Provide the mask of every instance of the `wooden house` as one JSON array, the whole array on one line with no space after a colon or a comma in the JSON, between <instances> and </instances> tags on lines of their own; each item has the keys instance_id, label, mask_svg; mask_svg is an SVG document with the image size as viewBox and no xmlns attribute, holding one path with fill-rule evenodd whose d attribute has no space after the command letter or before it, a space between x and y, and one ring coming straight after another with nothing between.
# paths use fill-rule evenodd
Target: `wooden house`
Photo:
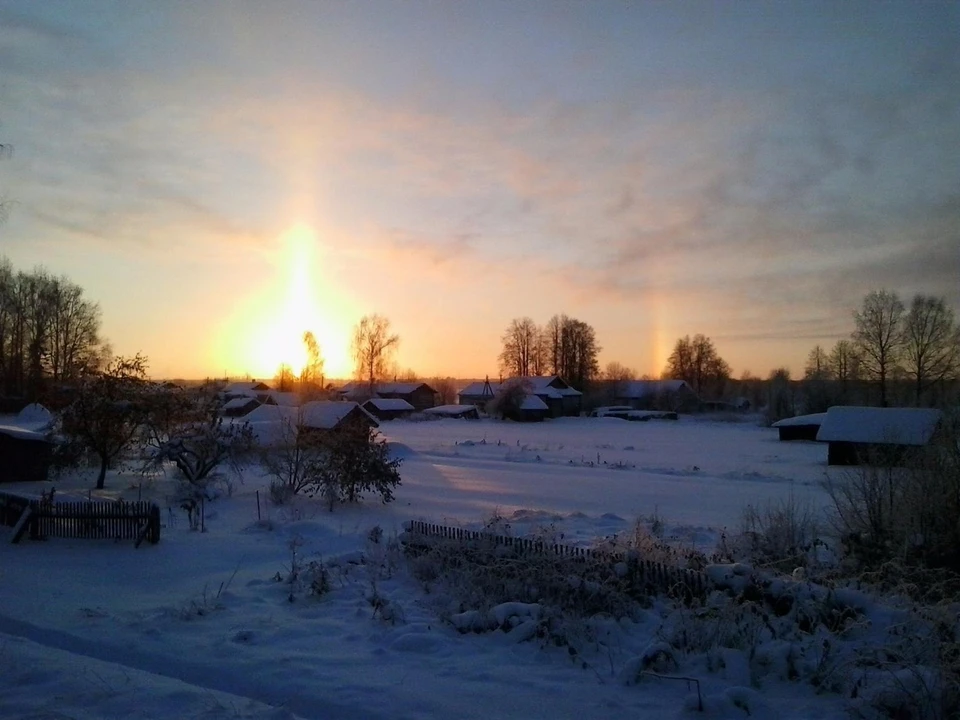
<instances>
[{"instance_id":1,"label":"wooden house","mask_svg":"<svg viewBox=\"0 0 960 720\"><path fill-rule=\"evenodd\" d=\"M415 409L410 403L405 400L398 398L371 398L362 404L363 409L381 421L391 420L409 416Z\"/></svg>"},{"instance_id":2,"label":"wooden house","mask_svg":"<svg viewBox=\"0 0 960 720\"><path fill-rule=\"evenodd\" d=\"M640 380L620 383L614 393L614 402L618 405L628 406L636 410L658 410L678 412L694 412L700 408L700 400L693 388L684 380L667 379L669 380Z\"/></svg>"},{"instance_id":3,"label":"wooden house","mask_svg":"<svg viewBox=\"0 0 960 720\"><path fill-rule=\"evenodd\" d=\"M53 446L51 442L43 433L18 427L0 426L0 482L47 481L51 463Z\"/></svg>"},{"instance_id":4,"label":"wooden house","mask_svg":"<svg viewBox=\"0 0 960 720\"><path fill-rule=\"evenodd\" d=\"M488 404L505 385L516 383L521 383L527 391L527 395L539 398L548 410L547 417L579 416L582 406L582 394L557 375L542 376L514 377L502 382L492 383L488 380L470 384L459 393L458 402L462 405L475 405L484 410ZM541 413L539 407L533 408L531 403L530 413Z\"/></svg>"},{"instance_id":5,"label":"wooden house","mask_svg":"<svg viewBox=\"0 0 960 720\"><path fill-rule=\"evenodd\" d=\"M772 427L778 429L780 441L808 440L815 441L827 413L816 413L786 418L773 423Z\"/></svg>"},{"instance_id":6,"label":"wooden house","mask_svg":"<svg viewBox=\"0 0 960 720\"><path fill-rule=\"evenodd\" d=\"M406 382L376 383L372 397L387 399L401 399L408 402L417 412L436 406L436 391L430 386L423 382ZM338 392L342 399L352 401L363 401L371 398L369 384L355 381L342 386Z\"/></svg>"},{"instance_id":7,"label":"wooden house","mask_svg":"<svg viewBox=\"0 0 960 720\"><path fill-rule=\"evenodd\" d=\"M221 414L225 417L244 417L263 404L255 397L241 396L230 399L224 403L221 410Z\"/></svg>"},{"instance_id":8,"label":"wooden house","mask_svg":"<svg viewBox=\"0 0 960 720\"><path fill-rule=\"evenodd\" d=\"M817 441L828 442L828 465L857 465L861 464L898 465L909 459L910 455L929 443L934 437L941 423L942 415L940 410L921 408L887 408L844 406L837 406L829 408L817 434Z\"/></svg>"}]
</instances>

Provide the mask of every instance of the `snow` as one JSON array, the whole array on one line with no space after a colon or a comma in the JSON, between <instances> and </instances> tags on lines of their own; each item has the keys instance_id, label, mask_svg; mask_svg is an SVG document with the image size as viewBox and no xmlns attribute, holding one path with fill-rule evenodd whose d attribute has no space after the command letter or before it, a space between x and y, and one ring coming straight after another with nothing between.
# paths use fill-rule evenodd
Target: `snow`
<instances>
[{"instance_id":1,"label":"snow","mask_svg":"<svg viewBox=\"0 0 960 720\"><path fill-rule=\"evenodd\" d=\"M773 423L771 427L776 428L785 427L800 426L821 425L826 417L827 413L814 413L812 414L801 415L783 419Z\"/></svg>"},{"instance_id":2,"label":"snow","mask_svg":"<svg viewBox=\"0 0 960 720\"><path fill-rule=\"evenodd\" d=\"M377 409L385 411L413 411L414 407L405 400L397 398L373 398L364 403L373 405Z\"/></svg>"},{"instance_id":3,"label":"snow","mask_svg":"<svg viewBox=\"0 0 960 720\"><path fill-rule=\"evenodd\" d=\"M236 397L229 400L223 405L223 410L229 410L240 409L252 404L255 403L259 404L255 397L242 396L240 397Z\"/></svg>"},{"instance_id":4,"label":"snow","mask_svg":"<svg viewBox=\"0 0 960 720\"><path fill-rule=\"evenodd\" d=\"M751 425L682 419L671 423L634 423L570 417L533 425L495 421L392 422L385 435L403 461L395 502L384 506L373 500L329 513L308 497L279 508L267 503L269 479L254 465L231 492L206 505L206 532L192 532L176 501L175 478L112 472L98 498L152 499L160 504L165 525L159 545L134 548L132 543L57 539L9 544L9 527L0 529L0 717L299 718L550 718L699 717L693 687L637 673L673 661L678 674L697 677L708 718L756 717L783 720L847 718L846 699L773 674L752 690L744 652L724 651L721 671L711 670L703 655L664 654L657 605L630 620L591 618L582 631L593 639L577 656L536 636L540 606L519 602L438 612L420 585L401 569L376 560L388 549L367 539L371 527L380 526L384 539L395 537L410 518L479 529L494 514L516 534L548 530L579 546L629 530L635 518L655 513L665 519L667 536L688 547L710 548L723 528L737 525L743 505L792 496L823 506L826 500L819 483L828 469L823 445L778 443L776 431ZM330 570L330 591L319 598L288 581L292 569L323 561ZM48 483L9 485L3 489L87 493L94 473ZM794 649L764 641L756 653L770 657L771 667ZM277 423L290 409L264 405L254 411ZM890 618L874 618L876 627L888 627ZM493 622L502 629L480 633Z\"/></svg>"},{"instance_id":5,"label":"snow","mask_svg":"<svg viewBox=\"0 0 960 720\"><path fill-rule=\"evenodd\" d=\"M465 405L449 404L426 409L422 412L428 415L441 416L456 417L476 409L475 405Z\"/></svg>"},{"instance_id":6,"label":"snow","mask_svg":"<svg viewBox=\"0 0 960 720\"><path fill-rule=\"evenodd\" d=\"M520 410L545 411L549 409L545 402L541 398L536 395L526 395L520 405Z\"/></svg>"},{"instance_id":7,"label":"snow","mask_svg":"<svg viewBox=\"0 0 960 720\"><path fill-rule=\"evenodd\" d=\"M38 429L50 426L53 421L53 416L49 410L42 405L37 403L32 403L23 408L17 416L17 423Z\"/></svg>"},{"instance_id":8,"label":"snow","mask_svg":"<svg viewBox=\"0 0 960 720\"><path fill-rule=\"evenodd\" d=\"M32 440L43 441L47 439L46 434L39 430L33 430L23 426L15 425L0 425L0 433L12 437L23 440Z\"/></svg>"},{"instance_id":9,"label":"snow","mask_svg":"<svg viewBox=\"0 0 960 720\"><path fill-rule=\"evenodd\" d=\"M925 445L931 438L942 416L941 411L935 409L915 408L889 408L842 406L836 406L829 409L817 435L817 440L821 442L840 442L915 445Z\"/></svg>"}]
</instances>

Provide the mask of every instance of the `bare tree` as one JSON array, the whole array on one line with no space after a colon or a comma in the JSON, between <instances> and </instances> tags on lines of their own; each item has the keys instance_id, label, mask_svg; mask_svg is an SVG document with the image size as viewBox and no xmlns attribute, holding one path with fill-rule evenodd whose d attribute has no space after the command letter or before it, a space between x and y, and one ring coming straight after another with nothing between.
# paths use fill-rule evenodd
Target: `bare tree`
<instances>
[{"instance_id":1,"label":"bare tree","mask_svg":"<svg viewBox=\"0 0 960 720\"><path fill-rule=\"evenodd\" d=\"M104 371L88 375L79 385L76 398L61 414L61 432L74 447L92 452L101 462L96 488L103 489L108 466L137 441L148 413L146 370L147 359L139 354L132 358L117 357Z\"/></svg>"},{"instance_id":2,"label":"bare tree","mask_svg":"<svg viewBox=\"0 0 960 720\"><path fill-rule=\"evenodd\" d=\"M281 363L274 377L274 385L279 392L291 392L294 388L295 375L291 366L286 363Z\"/></svg>"},{"instance_id":3,"label":"bare tree","mask_svg":"<svg viewBox=\"0 0 960 720\"><path fill-rule=\"evenodd\" d=\"M544 347L546 358L542 365L544 370L563 377L576 389L583 390L590 381L599 376L600 371L597 357L601 349L597 342L594 328L587 323L561 314L552 317L540 333L545 338Z\"/></svg>"},{"instance_id":4,"label":"bare tree","mask_svg":"<svg viewBox=\"0 0 960 720\"><path fill-rule=\"evenodd\" d=\"M502 347L499 357L500 368L505 374L520 377L526 377L532 375L532 368L541 366L539 359L535 360L535 356L538 352L541 332L534 321L528 317L513 319L501 338Z\"/></svg>"},{"instance_id":5,"label":"bare tree","mask_svg":"<svg viewBox=\"0 0 960 720\"><path fill-rule=\"evenodd\" d=\"M436 392L439 405L455 404L457 397L457 384L454 378L450 377L442 377L438 376L429 380L428 383Z\"/></svg>"},{"instance_id":6,"label":"bare tree","mask_svg":"<svg viewBox=\"0 0 960 720\"><path fill-rule=\"evenodd\" d=\"M307 358L300 375L300 392L304 400L312 399L322 392L324 381L324 363L319 344L311 331L306 331L303 336L303 340L306 351Z\"/></svg>"},{"instance_id":7,"label":"bare tree","mask_svg":"<svg viewBox=\"0 0 960 720\"><path fill-rule=\"evenodd\" d=\"M399 335L390 332L390 320L377 314L365 315L355 327L352 342L352 351L356 366L356 379L368 382L368 391L372 397L376 384L385 374L393 355L396 351L400 341Z\"/></svg>"},{"instance_id":8,"label":"bare tree","mask_svg":"<svg viewBox=\"0 0 960 720\"><path fill-rule=\"evenodd\" d=\"M718 353L711 339L701 334L697 334L692 339L688 336L678 339L673 351L668 359L668 364L663 377L684 380L693 387L699 397L706 391L718 396L722 394L725 385L731 374L730 366Z\"/></svg>"},{"instance_id":9,"label":"bare tree","mask_svg":"<svg viewBox=\"0 0 960 720\"><path fill-rule=\"evenodd\" d=\"M607 389L609 397L613 399L621 397L623 392L626 388L626 384L635 379L637 375L636 371L631 368L627 367L616 361L612 361L607 364L604 371L603 376L607 384Z\"/></svg>"},{"instance_id":10,"label":"bare tree","mask_svg":"<svg viewBox=\"0 0 960 720\"><path fill-rule=\"evenodd\" d=\"M902 348L901 322L904 314L904 305L896 293L881 290L869 293L864 299L861 309L854 313L855 329L853 336L860 356L863 369L868 377L876 382L880 391L880 405L885 408L888 404L888 383L898 366Z\"/></svg>"},{"instance_id":11,"label":"bare tree","mask_svg":"<svg viewBox=\"0 0 960 720\"><path fill-rule=\"evenodd\" d=\"M915 390L915 403L919 406L925 391L933 385L944 380L957 370L960 359L960 332L955 321L954 313L946 304L943 298L920 295L916 295L904 320L902 337L904 366L913 381Z\"/></svg>"},{"instance_id":12,"label":"bare tree","mask_svg":"<svg viewBox=\"0 0 960 720\"><path fill-rule=\"evenodd\" d=\"M830 368L829 357L827 353L821 345L817 344L809 353L805 367L804 374L806 379L822 380L830 378Z\"/></svg>"},{"instance_id":13,"label":"bare tree","mask_svg":"<svg viewBox=\"0 0 960 720\"><path fill-rule=\"evenodd\" d=\"M830 374L839 384L840 398L841 402L847 402L849 397L849 387L851 382L859 379L859 358L857 354L856 347L850 340L842 339L835 344L830 353L828 363Z\"/></svg>"}]
</instances>

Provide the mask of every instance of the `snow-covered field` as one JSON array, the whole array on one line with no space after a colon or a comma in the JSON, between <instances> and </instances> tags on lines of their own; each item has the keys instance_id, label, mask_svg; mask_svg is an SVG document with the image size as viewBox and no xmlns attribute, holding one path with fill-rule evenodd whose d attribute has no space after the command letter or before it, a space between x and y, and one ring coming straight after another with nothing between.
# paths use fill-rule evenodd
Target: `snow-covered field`
<instances>
[{"instance_id":1,"label":"snow-covered field","mask_svg":"<svg viewBox=\"0 0 960 720\"><path fill-rule=\"evenodd\" d=\"M231 495L206 505L205 533L193 532L173 499L174 478L144 479L131 472L110 475L103 496L152 499L162 505L165 523L160 544L134 549L132 543L52 539L11 545L9 528L0 529L0 718L218 718L222 717L383 718L604 718L747 717L741 706L749 706L753 718L847 718L841 698L815 694L810 685L769 676L752 689L750 674L735 662L713 672L691 657L678 670L700 678L707 712L696 713L692 685L648 678L629 686L617 681L621 669L653 641L660 619L653 607L635 622L615 623L585 669L559 648L511 642L504 633L462 635L440 620L417 583L401 569L393 572L350 563L368 546L367 533L378 524L389 538L410 518L477 528L496 513L519 535L547 524L567 542L583 545L628 529L636 518L659 514L675 542L709 550L723 527L736 528L743 507L793 495L821 507L826 499L819 484L827 471L825 445L778 442L776 431L751 424L694 420L634 422L583 418L529 425L484 421L389 422L380 428L404 460L395 503L341 507L331 514L309 500L278 508L267 503L267 479L249 468ZM301 592L289 603L290 586L274 578L288 574L295 548L299 565L321 560L334 568L331 592L318 599ZM369 597L374 589L402 614L402 621L389 623L373 611ZM55 481L58 493L83 492L92 485L93 476ZM4 490L38 493L47 486L4 486Z\"/></svg>"}]
</instances>

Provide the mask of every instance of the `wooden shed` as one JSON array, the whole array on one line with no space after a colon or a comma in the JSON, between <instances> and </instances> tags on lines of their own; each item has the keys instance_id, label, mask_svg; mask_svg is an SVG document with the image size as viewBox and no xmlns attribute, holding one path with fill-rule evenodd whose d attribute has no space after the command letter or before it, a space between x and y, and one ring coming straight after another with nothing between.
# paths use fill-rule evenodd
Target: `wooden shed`
<instances>
[{"instance_id":1,"label":"wooden shed","mask_svg":"<svg viewBox=\"0 0 960 720\"><path fill-rule=\"evenodd\" d=\"M391 420L409 416L415 409L410 403L405 400L398 398L372 398L363 403L362 408L381 421Z\"/></svg>"},{"instance_id":2,"label":"wooden shed","mask_svg":"<svg viewBox=\"0 0 960 720\"><path fill-rule=\"evenodd\" d=\"M814 414L802 415L783 419L774 423L770 426L779 430L779 440L784 441L805 440L816 441L818 433L827 413L816 413Z\"/></svg>"},{"instance_id":3,"label":"wooden shed","mask_svg":"<svg viewBox=\"0 0 960 720\"><path fill-rule=\"evenodd\" d=\"M940 425L942 414L940 410L921 408L887 408L844 406L830 407L817 434L817 440L828 443L828 465L856 465L863 464L894 465L901 464L908 459L911 453L928 444L934 437Z\"/></svg>"},{"instance_id":4,"label":"wooden shed","mask_svg":"<svg viewBox=\"0 0 960 720\"><path fill-rule=\"evenodd\" d=\"M443 418L468 419L479 419L479 409L474 405L443 405L425 410L424 414L429 416Z\"/></svg>"},{"instance_id":5,"label":"wooden shed","mask_svg":"<svg viewBox=\"0 0 960 720\"><path fill-rule=\"evenodd\" d=\"M51 462L53 445L45 435L39 432L16 427L0 426L0 482L47 481Z\"/></svg>"}]
</instances>

